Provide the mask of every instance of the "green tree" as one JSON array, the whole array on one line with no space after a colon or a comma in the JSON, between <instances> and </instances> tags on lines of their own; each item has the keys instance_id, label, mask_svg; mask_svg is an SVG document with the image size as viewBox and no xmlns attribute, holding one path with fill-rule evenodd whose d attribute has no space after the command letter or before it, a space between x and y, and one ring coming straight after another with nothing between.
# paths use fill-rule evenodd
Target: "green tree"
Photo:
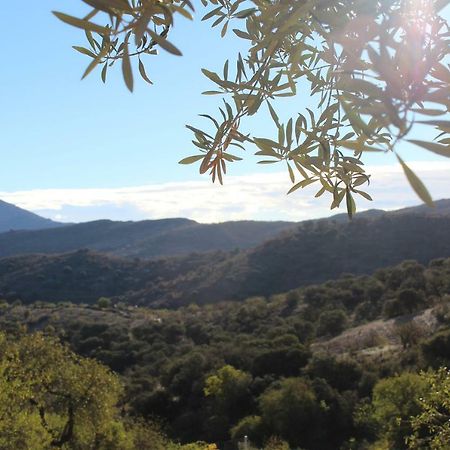
<instances>
[{"instance_id":1,"label":"green tree","mask_svg":"<svg viewBox=\"0 0 450 450\"><path fill-rule=\"evenodd\" d=\"M390 318L395 317L401 315L410 314L424 308L426 304L426 299L423 292L411 289L401 289L397 294L396 299L391 299L385 302L383 311L386 316Z\"/></svg>"},{"instance_id":2,"label":"green tree","mask_svg":"<svg viewBox=\"0 0 450 450\"><path fill-rule=\"evenodd\" d=\"M216 374L211 375L206 379L205 384L204 392L206 396L211 396L226 404L236 402L241 396L246 394L248 388L251 382L251 375L235 368L229 364L219 369Z\"/></svg>"},{"instance_id":3,"label":"green tree","mask_svg":"<svg viewBox=\"0 0 450 450\"><path fill-rule=\"evenodd\" d=\"M425 332L425 328L414 321L409 321L409 322L398 324L394 329L395 334L399 337L401 343L404 350L408 348L412 347L418 344L419 340L424 336Z\"/></svg>"},{"instance_id":4,"label":"green tree","mask_svg":"<svg viewBox=\"0 0 450 450\"><path fill-rule=\"evenodd\" d=\"M298 378L287 378L267 390L260 398L260 408L266 436L279 436L284 439L293 447L299 447L314 448L314 441L318 439L319 427L318 425L321 412L321 408L317 400L314 392L305 380Z\"/></svg>"},{"instance_id":5,"label":"green tree","mask_svg":"<svg viewBox=\"0 0 450 450\"><path fill-rule=\"evenodd\" d=\"M409 289L403 289L399 291L397 295L397 299L400 304L404 309L404 310L408 312L412 312L416 311L421 308L423 308L426 304L426 300L424 294L416 289L412 289L408 288Z\"/></svg>"},{"instance_id":6,"label":"green tree","mask_svg":"<svg viewBox=\"0 0 450 450\"><path fill-rule=\"evenodd\" d=\"M101 308L103 309L111 307L111 299L110 299L106 297L100 297L97 301L97 305Z\"/></svg>"},{"instance_id":7,"label":"green tree","mask_svg":"<svg viewBox=\"0 0 450 450\"><path fill-rule=\"evenodd\" d=\"M105 442L112 438L116 441L124 431L114 415L116 405L122 392L120 384L116 376L100 364L92 360L80 358L70 351L56 340L39 334L22 336L17 342L6 342L2 360L2 414L0 439L5 439L11 449L17 438L17 448L37 448L72 446L92 447L96 441ZM27 433L30 433L31 445L28 441ZM27 420L31 422L30 426L25 425Z\"/></svg>"},{"instance_id":8,"label":"green tree","mask_svg":"<svg viewBox=\"0 0 450 450\"><path fill-rule=\"evenodd\" d=\"M255 375L259 375L274 374L280 376L297 376L308 361L311 354L309 350L304 346L300 344L285 346L273 348L262 352L255 357L253 365L252 372Z\"/></svg>"},{"instance_id":9,"label":"green tree","mask_svg":"<svg viewBox=\"0 0 450 450\"><path fill-rule=\"evenodd\" d=\"M204 392L206 397L210 397L214 398L216 409L229 415L234 416L245 409L245 403L249 394L249 388L252 381L251 375L233 367L228 365L222 367L214 374L206 378Z\"/></svg>"},{"instance_id":10,"label":"green tree","mask_svg":"<svg viewBox=\"0 0 450 450\"><path fill-rule=\"evenodd\" d=\"M334 388L342 391L355 389L360 381L363 372L360 366L355 362L348 358L342 358L337 359L330 355L326 354L316 353L310 361L305 369L305 373L312 379L320 378L327 381L328 384Z\"/></svg>"},{"instance_id":11,"label":"green tree","mask_svg":"<svg viewBox=\"0 0 450 450\"><path fill-rule=\"evenodd\" d=\"M428 365L434 368L437 368L441 366L447 366L450 362L450 330L446 330L436 334L432 337L424 341L421 345L421 352L427 364Z\"/></svg>"},{"instance_id":12,"label":"green tree","mask_svg":"<svg viewBox=\"0 0 450 450\"><path fill-rule=\"evenodd\" d=\"M450 374L447 368L442 367L437 372L431 371L421 374L421 381L428 385L428 390L419 398L420 412L411 420L414 433L408 440L408 448L415 450L427 449L434 450L444 450L448 448L450 440Z\"/></svg>"},{"instance_id":13,"label":"green tree","mask_svg":"<svg viewBox=\"0 0 450 450\"><path fill-rule=\"evenodd\" d=\"M345 201L350 216L355 210L355 196L372 199L363 189L371 176L365 172L363 160L366 152L394 153L412 187L424 202L433 204L426 188L406 164L396 149L401 140L442 156L450 156L449 122L443 119L448 112L450 72L445 59L449 49L448 25L442 13L449 0L420 1L414 0L370 1L289 0L265 2L257 0L201 0L207 11L202 20L211 20L213 28L220 25L222 37L230 30L249 48L245 55L238 54L234 62L226 61L220 74L203 68L203 73L215 86L204 94L221 96L224 102L216 117L204 115L211 122L211 131L188 126L194 135L194 143L199 152L182 160L183 164L200 163L200 173L208 173L222 184L227 165L241 159L230 149L244 149L249 144L255 145L263 163L284 163L287 167L292 184L291 192L315 183L318 188L316 197L326 193L331 196L331 209ZM155 0L82 0L93 9L83 19L55 12L63 22L86 30L87 47L73 47L91 59L83 77L100 65L103 82L112 67L119 63L128 89L132 91L134 86L133 61L137 64L141 77L150 83L143 60L159 48L179 56L182 52L168 40L175 17L191 19L194 8L190 0L177 0L162 3ZM275 109L281 98L290 97L298 104L298 96L309 93L316 105L315 112L304 106L295 117L283 123ZM273 118L274 137L255 137L245 129L245 119L266 112ZM436 129L437 141L426 141L407 138L417 123Z\"/></svg>"},{"instance_id":14,"label":"green tree","mask_svg":"<svg viewBox=\"0 0 450 450\"><path fill-rule=\"evenodd\" d=\"M37 333L12 339L0 334L0 449L27 450L68 449L79 450L97 449L102 450L164 450L168 448L169 441L156 428L144 423L125 421L121 419L117 405L122 394L122 387L117 376L104 366L93 360L77 356L56 339Z\"/></svg>"},{"instance_id":15,"label":"green tree","mask_svg":"<svg viewBox=\"0 0 450 450\"><path fill-rule=\"evenodd\" d=\"M264 425L260 416L253 415L245 417L238 422L231 430L231 435L232 439L237 440L242 440L247 436L250 441L261 445L264 434Z\"/></svg>"},{"instance_id":16,"label":"green tree","mask_svg":"<svg viewBox=\"0 0 450 450\"><path fill-rule=\"evenodd\" d=\"M342 332L345 328L347 324L348 320L347 315L344 310L338 309L334 309L332 310L327 310L321 313L319 317L318 322L317 333L320 335L336 335Z\"/></svg>"},{"instance_id":17,"label":"green tree","mask_svg":"<svg viewBox=\"0 0 450 450\"><path fill-rule=\"evenodd\" d=\"M382 380L377 383L374 389L372 402L373 408L373 417L380 426L382 433L382 440L384 439L389 443L389 447L398 450L407 449L407 438L413 434L413 427L411 418L419 414L421 410L420 399L428 389L428 383L422 376L412 373L404 373L398 376Z\"/></svg>"},{"instance_id":18,"label":"green tree","mask_svg":"<svg viewBox=\"0 0 450 450\"><path fill-rule=\"evenodd\" d=\"M249 388L252 381L251 375L247 373L237 369L230 365L226 365L221 368L215 373L205 379L204 395L212 399L211 417L216 418L216 422L222 425L224 429L221 435L228 437L231 426L247 413L249 408L250 395Z\"/></svg>"}]
</instances>

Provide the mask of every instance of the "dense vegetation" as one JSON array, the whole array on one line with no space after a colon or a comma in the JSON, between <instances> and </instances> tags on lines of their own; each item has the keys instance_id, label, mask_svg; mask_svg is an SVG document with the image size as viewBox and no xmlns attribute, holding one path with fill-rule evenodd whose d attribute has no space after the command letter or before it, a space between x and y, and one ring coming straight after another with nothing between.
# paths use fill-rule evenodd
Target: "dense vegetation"
<instances>
[{"instance_id":1,"label":"dense vegetation","mask_svg":"<svg viewBox=\"0 0 450 450\"><path fill-rule=\"evenodd\" d=\"M208 450L216 447L200 443L185 446L177 445L166 438L157 425L128 417L122 407L123 388L118 376L96 361L78 356L63 345L55 338L38 333L15 337L0 335L0 448L7 450L86 449L109 450Z\"/></svg>"},{"instance_id":2,"label":"dense vegetation","mask_svg":"<svg viewBox=\"0 0 450 450\"><path fill-rule=\"evenodd\" d=\"M0 295L10 301L20 299L25 302L66 300L78 303L94 303L100 296L113 297L115 301L136 305L172 307L185 306L191 303L203 304L226 300L237 300L256 295L267 296L301 286L336 278L346 273L368 274L381 267L398 263L406 259L414 259L425 265L432 259L450 255L450 216L448 212L448 201L442 201L439 208L424 213L420 208L402 212L364 214L350 222L339 217L332 219L302 222L295 229L252 249L242 251L198 253L183 257L162 259L154 261L110 257L82 250L62 255L29 255L0 259Z\"/></svg>"},{"instance_id":3,"label":"dense vegetation","mask_svg":"<svg viewBox=\"0 0 450 450\"><path fill-rule=\"evenodd\" d=\"M148 421L158 419L171 438L186 443L200 440L217 443L220 448L232 448L247 435L255 445L262 445L276 435L292 447L315 450L362 449L446 448L438 445L419 446L439 436L433 429L439 421L432 417L432 406L444 401L428 393L428 386L448 383L446 372L426 372L420 376L419 371L450 364L450 259L433 260L427 268L414 261L406 261L395 267L378 270L371 276L345 276L335 281L293 290L283 294L204 306L191 305L177 310L151 310L112 303L109 298L101 298L96 306L56 305L41 303L28 306L2 304L1 326L11 334L21 336L23 323L31 331L42 330L58 336L80 355L94 358L118 373L125 384L123 406L129 415ZM448 436L448 430L441 427L441 442Z\"/></svg>"}]
</instances>

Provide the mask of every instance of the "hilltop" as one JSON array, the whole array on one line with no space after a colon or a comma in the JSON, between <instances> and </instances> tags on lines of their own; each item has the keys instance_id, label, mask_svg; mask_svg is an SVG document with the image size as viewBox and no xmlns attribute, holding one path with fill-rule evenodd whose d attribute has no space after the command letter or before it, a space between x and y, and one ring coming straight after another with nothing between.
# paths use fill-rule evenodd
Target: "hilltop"
<instances>
[{"instance_id":1,"label":"hilltop","mask_svg":"<svg viewBox=\"0 0 450 450\"><path fill-rule=\"evenodd\" d=\"M0 233L12 230L32 230L60 227L62 224L40 216L18 207L12 204L0 200Z\"/></svg>"},{"instance_id":2,"label":"hilltop","mask_svg":"<svg viewBox=\"0 0 450 450\"><path fill-rule=\"evenodd\" d=\"M12 231L0 234L0 257L34 253L55 254L85 249L106 253L111 255L132 258L156 259L160 257L185 255L194 252L206 252L220 250L246 249L257 245L295 226L294 222L271 221L240 221L211 224L202 224L189 219L175 218L171 219L119 222L121 221L101 220L84 223L68 225L54 229L46 229L31 231Z\"/></svg>"}]
</instances>

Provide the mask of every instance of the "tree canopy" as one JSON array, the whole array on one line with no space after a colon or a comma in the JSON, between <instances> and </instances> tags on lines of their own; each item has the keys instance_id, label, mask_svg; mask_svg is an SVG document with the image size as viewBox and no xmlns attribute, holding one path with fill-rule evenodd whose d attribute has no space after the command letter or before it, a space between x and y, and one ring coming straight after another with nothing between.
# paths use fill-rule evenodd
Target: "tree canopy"
<instances>
[{"instance_id":1,"label":"tree canopy","mask_svg":"<svg viewBox=\"0 0 450 450\"><path fill-rule=\"evenodd\" d=\"M164 450L211 450L206 444L190 444L198 441L216 443L218 448L233 448L248 438L249 448L281 449L294 448L334 450L447 448L450 434L449 371L438 367L450 367L450 259L436 259L426 267L416 262L406 261L395 267L380 269L371 276L346 275L337 280L263 297L252 297L245 300L151 310L111 298L112 306L35 302L29 305L0 299L0 329L8 332L0 335L0 448L65 449L106 448ZM410 291L412 286L422 294L423 301L392 310L386 307ZM324 334L324 317L344 316L343 332L334 337L335 328ZM163 427L166 437L153 425L156 419ZM276 444L275 436L286 442Z\"/></svg>"},{"instance_id":2,"label":"tree canopy","mask_svg":"<svg viewBox=\"0 0 450 450\"><path fill-rule=\"evenodd\" d=\"M125 431L116 416L115 405L119 399L122 389L117 377L100 364L92 360L80 358L53 338L47 338L40 334L27 335L16 341L10 341L0 334L2 355L0 363L0 394L1 400L0 442L2 448L72 448L71 445L90 448L97 442L98 448L111 445L107 448L119 448L112 445L114 441L121 441Z\"/></svg>"},{"instance_id":3,"label":"tree canopy","mask_svg":"<svg viewBox=\"0 0 450 450\"><path fill-rule=\"evenodd\" d=\"M17 336L2 333L0 335L0 448L5 449L30 449L41 450L54 449L143 450L216 450L215 445L198 442L186 446L170 441L155 424L138 418L126 417L123 399L123 386L118 376L109 369L97 361L77 355L56 338L40 333L25 334Z\"/></svg>"},{"instance_id":4,"label":"tree canopy","mask_svg":"<svg viewBox=\"0 0 450 450\"><path fill-rule=\"evenodd\" d=\"M272 0L201 0L206 12L202 19L210 21L213 28L218 27L222 37L229 31L245 42L247 53L237 55L235 62L225 61L221 74L202 69L215 87L203 94L223 97L217 115L200 114L210 121L211 129L186 125L194 134L193 144L199 152L183 159L182 164L200 163L199 171L222 183L228 165L243 158L231 152L243 150L250 144L255 145L262 164L284 163L292 183L289 193L312 184L318 187L316 198L327 193L331 198L331 209L345 201L350 217L354 212L356 195L372 200L365 190L371 179L363 166L366 153L395 154L409 182L422 201L432 206L432 199L427 189L398 152L398 143L404 141L441 156L450 157L450 121L446 120L450 104L449 94L450 72L448 61L450 38L449 27L443 13L450 0ZM145 56L157 54L159 48L176 55L182 52L169 40L175 16L191 19L195 8L190 0L81 0L92 8L85 17L75 17L59 12L54 12L62 21L85 30L88 45L73 47L92 59L82 77L101 65L101 78L105 83L109 69L120 63L126 85L131 92L134 86L133 62L144 80L152 84L145 69ZM254 136L245 126L245 119L256 114L270 114L274 123L274 137ZM299 114L282 124L276 110L278 97L291 97L300 107ZM424 141L411 138L411 132L417 125L435 128L436 139ZM308 91L316 105L314 111L301 105Z\"/></svg>"}]
</instances>

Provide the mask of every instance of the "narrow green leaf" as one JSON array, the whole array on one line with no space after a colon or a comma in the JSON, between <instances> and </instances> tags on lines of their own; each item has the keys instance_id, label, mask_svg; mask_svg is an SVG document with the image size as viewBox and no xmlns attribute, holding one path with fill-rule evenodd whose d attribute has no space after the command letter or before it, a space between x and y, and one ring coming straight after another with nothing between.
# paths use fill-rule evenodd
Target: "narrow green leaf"
<instances>
[{"instance_id":1,"label":"narrow green leaf","mask_svg":"<svg viewBox=\"0 0 450 450\"><path fill-rule=\"evenodd\" d=\"M145 67L141 60L139 58L139 65L138 63L139 71L141 76L147 83L152 84L154 83L148 78L148 77L146 73Z\"/></svg>"},{"instance_id":2,"label":"narrow green leaf","mask_svg":"<svg viewBox=\"0 0 450 450\"><path fill-rule=\"evenodd\" d=\"M205 69L201 69L202 73L208 78L212 81L217 84L220 84L221 80L217 73L209 71L210 70Z\"/></svg>"},{"instance_id":3,"label":"narrow green leaf","mask_svg":"<svg viewBox=\"0 0 450 450\"><path fill-rule=\"evenodd\" d=\"M288 171L290 179L292 183L295 183L295 176L292 168L289 163L287 163Z\"/></svg>"},{"instance_id":4,"label":"narrow green leaf","mask_svg":"<svg viewBox=\"0 0 450 450\"><path fill-rule=\"evenodd\" d=\"M162 48L168 52L175 55L180 56L182 55L181 51L171 43L163 37L159 35L151 30L147 30L150 35L155 42Z\"/></svg>"},{"instance_id":5,"label":"narrow green leaf","mask_svg":"<svg viewBox=\"0 0 450 450\"><path fill-rule=\"evenodd\" d=\"M354 192L360 195L366 199L370 201L373 201L372 197L367 193L366 192L354 189L353 190Z\"/></svg>"},{"instance_id":6,"label":"narrow green leaf","mask_svg":"<svg viewBox=\"0 0 450 450\"><path fill-rule=\"evenodd\" d=\"M221 32L221 36L222 38L226 35L228 27L228 22L229 24L228 20L223 26Z\"/></svg>"},{"instance_id":7,"label":"narrow green leaf","mask_svg":"<svg viewBox=\"0 0 450 450\"><path fill-rule=\"evenodd\" d=\"M256 10L255 8L250 8L242 10L234 15L235 18L241 19L246 18L253 14Z\"/></svg>"},{"instance_id":8,"label":"narrow green leaf","mask_svg":"<svg viewBox=\"0 0 450 450\"><path fill-rule=\"evenodd\" d=\"M204 158L204 155L194 155L185 158L179 161L179 164L188 165L196 162Z\"/></svg>"},{"instance_id":9,"label":"narrow green leaf","mask_svg":"<svg viewBox=\"0 0 450 450\"><path fill-rule=\"evenodd\" d=\"M356 211L356 205L350 190L347 189L346 192L346 204L348 216L350 217L350 220L352 218Z\"/></svg>"},{"instance_id":10,"label":"narrow green leaf","mask_svg":"<svg viewBox=\"0 0 450 450\"><path fill-rule=\"evenodd\" d=\"M317 181L317 180L313 178L308 178L310 179L305 179L299 182L292 187L291 188L287 193L288 194L289 194L295 191L300 188L303 188Z\"/></svg>"},{"instance_id":11,"label":"narrow green leaf","mask_svg":"<svg viewBox=\"0 0 450 450\"><path fill-rule=\"evenodd\" d=\"M413 108L410 110L419 114L431 116L438 116L446 114L446 112L447 111L438 109L420 108Z\"/></svg>"},{"instance_id":12,"label":"narrow green leaf","mask_svg":"<svg viewBox=\"0 0 450 450\"><path fill-rule=\"evenodd\" d=\"M82 29L87 30L98 33L103 35L106 34L110 34L110 30L106 27L100 26L86 20L77 18L60 12L53 11L53 14L59 19L64 22L68 24Z\"/></svg>"},{"instance_id":13,"label":"narrow green leaf","mask_svg":"<svg viewBox=\"0 0 450 450\"><path fill-rule=\"evenodd\" d=\"M269 110L270 113L273 120L279 129L280 125L280 124L278 116L271 104L268 101L267 103Z\"/></svg>"},{"instance_id":14,"label":"narrow green leaf","mask_svg":"<svg viewBox=\"0 0 450 450\"><path fill-rule=\"evenodd\" d=\"M450 157L450 145L445 145L437 143L412 139L407 141L410 142L427 150L442 156L446 157Z\"/></svg>"},{"instance_id":15,"label":"narrow green leaf","mask_svg":"<svg viewBox=\"0 0 450 450\"><path fill-rule=\"evenodd\" d=\"M72 48L79 52L83 54L92 57L90 58L95 58L96 56L92 51L86 48L78 46L72 46Z\"/></svg>"},{"instance_id":16,"label":"narrow green leaf","mask_svg":"<svg viewBox=\"0 0 450 450\"><path fill-rule=\"evenodd\" d=\"M421 180L417 176L407 165L402 159L398 154L397 157L400 163L408 181L420 199L429 206L435 206L432 199L427 189Z\"/></svg>"},{"instance_id":17,"label":"narrow green leaf","mask_svg":"<svg viewBox=\"0 0 450 450\"><path fill-rule=\"evenodd\" d=\"M108 67L108 64L106 63L105 63L102 70L101 74L101 78L104 84L106 81Z\"/></svg>"},{"instance_id":18,"label":"narrow green leaf","mask_svg":"<svg viewBox=\"0 0 450 450\"><path fill-rule=\"evenodd\" d=\"M97 56L88 66L83 74L82 79L86 78L102 60L107 54L109 50L109 46L105 46Z\"/></svg>"},{"instance_id":19,"label":"narrow green leaf","mask_svg":"<svg viewBox=\"0 0 450 450\"><path fill-rule=\"evenodd\" d=\"M126 85L130 92L133 92L134 82L131 65L130 59L128 51L128 43L126 43L122 60L122 71L124 80Z\"/></svg>"},{"instance_id":20,"label":"narrow green leaf","mask_svg":"<svg viewBox=\"0 0 450 450\"><path fill-rule=\"evenodd\" d=\"M343 189L339 191L335 191L333 195L334 195L334 199L331 205L330 209L334 209L340 206L341 203L346 193L346 191L347 190Z\"/></svg>"}]
</instances>

